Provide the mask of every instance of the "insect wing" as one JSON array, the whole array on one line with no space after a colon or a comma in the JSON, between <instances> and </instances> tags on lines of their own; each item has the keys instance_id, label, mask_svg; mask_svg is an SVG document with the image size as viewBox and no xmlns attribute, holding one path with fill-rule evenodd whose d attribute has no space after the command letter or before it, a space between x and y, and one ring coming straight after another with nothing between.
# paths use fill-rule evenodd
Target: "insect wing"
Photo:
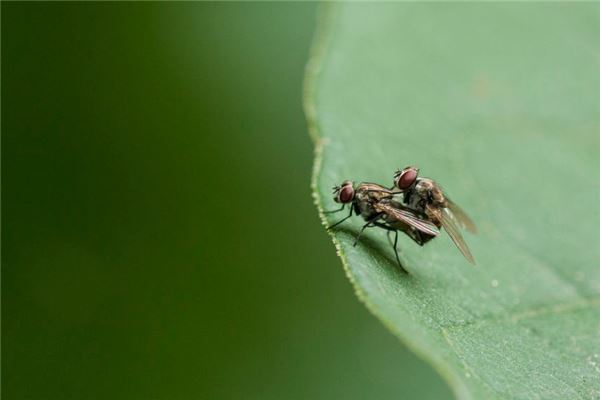
<instances>
[{"instance_id":1,"label":"insect wing","mask_svg":"<svg viewBox=\"0 0 600 400\"><path fill-rule=\"evenodd\" d=\"M471 253L458 228L453 219L451 213L445 207L442 211L436 210L434 211L440 218L442 225L454 243L469 262L474 265L476 264L474 258Z\"/></svg>"},{"instance_id":2,"label":"insect wing","mask_svg":"<svg viewBox=\"0 0 600 400\"><path fill-rule=\"evenodd\" d=\"M374 207L378 212L382 212L424 233L434 236L439 235L440 231L432 222L421 218L412 212L395 207L388 203L381 203L381 202L374 205Z\"/></svg>"},{"instance_id":3,"label":"insect wing","mask_svg":"<svg viewBox=\"0 0 600 400\"><path fill-rule=\"evenodd\" d=\"M451 212L454 219L461 227L472 233L476 233L478 232L477 228L472 220L465 211L453 202L446 196L446 200L448 208Z\"/></svg>"}]
</instances>

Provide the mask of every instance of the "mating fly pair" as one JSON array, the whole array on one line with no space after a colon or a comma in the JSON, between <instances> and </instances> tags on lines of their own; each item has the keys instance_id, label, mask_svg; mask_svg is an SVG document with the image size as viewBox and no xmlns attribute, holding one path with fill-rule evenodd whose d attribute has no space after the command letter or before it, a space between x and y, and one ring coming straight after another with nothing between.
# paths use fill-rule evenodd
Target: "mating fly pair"
<instances>
[{"instance_id":1,"label":"mating fly pair","mask_svg":"<svg viewBox=\"0 0 600 400\"><path fill-rule=\"evenodd\" d=\"M398 256L397 245L399 231L404 232L414 241L421 246L440 234L440 228L444 228L454 243L469 262L475 264L474 259L460 232L459 227L474 233L478 230L469 216L446 196L436 182L430 179L418 177L418 169L414 167L407 167L402 170L397 171L394 176L394 186L390 189L374 183L361 183L355 186L352 181L344 181L341 186L334 187L334 201L342 204L342 208L330 212L341 212L346 205L350 205L350 214L328 228L332 228L343 222L354 214L362 216L366 223L361 229L354 243L356 245L365 229L372 226L379 227L395 234L393 245L396 259L400 267L404 270ZM401 195L402 201L395 197Z\"/></svg>"}]
</instances>

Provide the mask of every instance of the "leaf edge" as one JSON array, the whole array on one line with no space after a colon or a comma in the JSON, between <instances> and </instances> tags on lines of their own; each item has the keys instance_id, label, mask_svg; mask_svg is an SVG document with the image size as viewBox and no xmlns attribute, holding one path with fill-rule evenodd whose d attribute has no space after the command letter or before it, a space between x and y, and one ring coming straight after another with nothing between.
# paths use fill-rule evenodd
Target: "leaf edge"
<instances>
[{"instance_id":1,"label":"leaf edge","mask_svg":"<svg viewBox=\"0 0 600 400\"><path fill-rule=\"evenodd\" d=\"M310 186L313 199L323 226L329 226L324 210L318 185L320 176L324 149L329 141L320 134L316 104L317 86L325 57L330 44L339 6L337 3L328 3L320 3L317 13L316 29L310 47L308 61L305 69L303 87L303 107L306 119L308 133L314 144L314 159ZM449 362L427 351L427 347L421 345L409 335L397 329L393 323L386 318L376 305L370 302L357 279L352 273L348 260L342 248L341 243L334 232L327 230L342 264L346 276L350 282L358 299L367 309L372 314L415 355L431 366L434 370L447 384L456 399L461 400L471 400L473 397L469 388L459 376ZM440 331L440 337L444 339L444 333Z\"/></svg>"}]
</instances>

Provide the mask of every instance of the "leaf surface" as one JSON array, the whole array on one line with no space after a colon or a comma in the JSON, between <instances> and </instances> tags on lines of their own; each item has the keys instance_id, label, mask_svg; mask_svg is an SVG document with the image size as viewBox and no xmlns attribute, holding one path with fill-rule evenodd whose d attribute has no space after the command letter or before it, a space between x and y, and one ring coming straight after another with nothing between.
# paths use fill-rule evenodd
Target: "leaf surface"
<instances>
[{"instance_id":1,"label":"leaf surface","mask_svg":"<svg viewBox=\"0 0 600 400\"><path fill-rule=\"evenodd\" d=\"M347 214L322 214L335 208L330 188L346 179L391 185L394 171L407 165L420 166L422 175L436 179L455 202L470 213L479 228L479 235L463 232L478 265L470 266L445 233L421 248L402 235L400 256L409 275L400 272L384 232L369 228L356 247L351 246L363 220L354 216L332 234L347 273L361 299L383 323L445 376L460 399L600 399L600 5L592 3L538 3L524 4L338 3L325 11L307 74L306 109L316 148L313 194L325 223L333 223Z\"/></svg>"}]
</instances>

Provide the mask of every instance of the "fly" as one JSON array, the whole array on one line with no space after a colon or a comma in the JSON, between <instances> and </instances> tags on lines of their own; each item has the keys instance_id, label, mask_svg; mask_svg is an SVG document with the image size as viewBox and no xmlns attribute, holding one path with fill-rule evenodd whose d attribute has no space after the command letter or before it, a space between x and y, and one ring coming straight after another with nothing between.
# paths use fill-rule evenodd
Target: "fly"
<instances>
[{"instance_id":1,"label":"fly","mask_svg":"<svg viewBox=\"0 0 600 400\"><path fill-rule=\"evenodd\" d=\"M353 214L361 216L366 221L355 240L354 245L356 245L365 229L372 226L379 227L395 234L393 246L397 262L402 270L406 271L400 262L397 249L398 231L404 232L416 242L421 245L440 233L439 229L424 213L410 209L399 202L393 199L395 192L380 185L372 183L361 183L355 186L352 181L344 181L341 186L334 187L334 201L341 204L341 208L330 212L341 212L347 205L351 206L349 215L328 228L333 228L350 218Z\"/></svg>"},{"instance_id":2,"label":"fly","mask_svg":"<svg viewBox=\"0 0 600 400\"><path fill-rule=\"evenodd\" d=\"M415 167L410 166L396 172L394 176L394 186L391 190L396 189L400 190L403 195L403 201L405 206L416 212L424 213L429 221L435 224L438 228L443 227L446 231L454 243L469 262L475 265L475 261L470 251L460 232L459 227L467 230L473 233L477 233L477 229L474 223L467 213L454 203L448 197L437 183L431 179L418 177L419 170Z\"/></svg>"}]
</instances>

